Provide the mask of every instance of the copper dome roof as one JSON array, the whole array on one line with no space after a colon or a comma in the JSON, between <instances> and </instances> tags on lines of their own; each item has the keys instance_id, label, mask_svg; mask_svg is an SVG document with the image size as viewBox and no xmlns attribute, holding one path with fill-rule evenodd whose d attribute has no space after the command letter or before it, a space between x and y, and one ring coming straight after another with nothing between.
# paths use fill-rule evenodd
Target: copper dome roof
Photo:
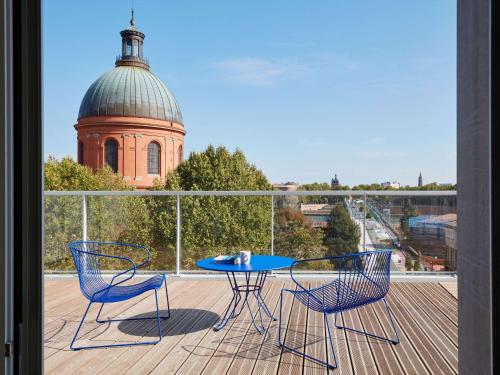
<instances>
[{"instance_id":1,"label":"copper dome roof","mask_svg":"<svg viewBox=\"0 0 500 375\"><path fill-rule=\"evenodd\" d=\"M173 95L161 80L147 69L133 65L129 66L118 66L98 78L87 91L81 103L78 119L91 116L126 116L150 118L176 122L183 125L182 115L178 103Z\"/></svg>"}]
</instances>

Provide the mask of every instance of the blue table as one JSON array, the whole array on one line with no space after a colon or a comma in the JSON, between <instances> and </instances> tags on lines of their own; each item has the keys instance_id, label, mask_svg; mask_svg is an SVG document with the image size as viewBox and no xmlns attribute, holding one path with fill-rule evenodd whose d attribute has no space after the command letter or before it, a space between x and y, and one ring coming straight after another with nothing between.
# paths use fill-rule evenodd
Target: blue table
<instances>
[{"instance_id":1,"label":"blue table","mask_svg":"<svg viewBox=\"0 0 500 375\"><path fill-rule=\"evenodd\" d=\"M199 261L195 264L200 268L211 271L225 272L228 278L231 288L233 292L233 296L223 315L213 327L215 331L222 329L230 320L238 317L246 304L254 326L259 333L263 333L265 330L262 321L262 315L261 310L271 319L276 320L267 306L261 293L269 271L287 268L291 266L295 259L287 257L264 255L252 255L250 264L246 265L242 264L238 265L214 262L214 258L207 258ZM257 302L257 312L253 312L250 306L249 298L252 294ZM238 285L235 274L238 273L245 273L244 283ZM251 277L252 273L257 275L255 281L251 284ZM261 324L257 325L257 313Z\"/></svg>"}]
</instances>

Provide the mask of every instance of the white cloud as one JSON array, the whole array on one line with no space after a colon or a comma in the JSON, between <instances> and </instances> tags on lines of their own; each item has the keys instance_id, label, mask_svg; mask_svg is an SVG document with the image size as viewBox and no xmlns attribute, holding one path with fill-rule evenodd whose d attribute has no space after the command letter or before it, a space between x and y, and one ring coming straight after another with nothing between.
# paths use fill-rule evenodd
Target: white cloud
<instances>
[{"instance_id":1,"label":"white cloud","mask_svg":"<svg viewBox=\"0 0 500 375\"><path fill-rule=\"evenodd\" d=\"M306 66L286 60L275 60L251 57L237 58L225 59L217 62L213 65L223 74L225 80L249 86L272 86L287 79L294 78L307 73L308 69Z\"/></svg>"}]
</instances>

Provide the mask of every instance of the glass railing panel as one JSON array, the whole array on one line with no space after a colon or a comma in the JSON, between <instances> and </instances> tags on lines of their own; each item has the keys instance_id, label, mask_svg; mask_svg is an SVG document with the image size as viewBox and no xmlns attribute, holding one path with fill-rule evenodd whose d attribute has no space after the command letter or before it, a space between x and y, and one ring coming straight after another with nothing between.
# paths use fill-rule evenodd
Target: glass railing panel
<instances>
[{"instance_id":1,"label":"glass railing panel","mask_svg":"<svg viewBox=\"0 0 500 375\"><path fill-rule=\"evenodd\" d=\"M68 242L82 239L83 228L82 209L82 196L45 196L44 205L44 265L46 271L59 271L74 270L73 260L67 246Z\"/></svg>"},{"instance_id":2,"label":"glass railing panel","mask_svg":"<svg viewBox=\"0 0 500 375\"><path fill-rule=\"evenodd\" d=\"M87 203L88 239L101 241L136 244L147 246L151 253L151 263L141 270L164 270L171 271L176 269L176 197L168 196L88 196ZM144 258L144 253L140 251L129 249L123 254L124 248L108 246L106 250L113 255L127 255L137 264L141 263Z\"/></svg>"},{"instance_id":3,"label":"glass railing panel","mask_svg":"<svg viewBox=\"0 0 500 375\"><path fill-rule=\"evenodd\" d=\"M329 212L336 197L318 196L296 196L287 195L274 197L274 254L277 255L291 257L296 259L315 258L320 258L327 255L327 248L324 243L325 234L324 229L328 220Z\"/></svg>"},{"instance_id":4,"label":"glass railing panel","mask_svg":"<svg viewBox=\"0 0 500 375\"><path fill-rule=\"evenodd\" d=\"M271 218L272 197L268 196L185 196L181 197L181 270L196 270L195 264L197 260L207 257L222 255L234 255L244 250L250 251L254 254L270 254L272 233Z\"/></svg>"},{"instance_id":5,"label":"glass railing panel","mask_svg":"<svg viewBox=\"0 0 500 375\"><path fill-rule=\"evenodd\" d=\"M353 192L258 192L254 195L243 192L230 192L224 195L214 192L180 192L178 197L176 192L132 192L86 193L86 215L83 208L83 195L79 193L51 193L45 195L45 269L49 271L75 271L67 246L67 242L82 239L140 244L148 246L152 253L152 261L145 270L187 271L196 270L196 261L209 256L238 254L242 250L250 250L254 254L273 254L302 259L339 255L367 250L388 249L393 250L392 271L429 272L456 272L456 228L457 218L455 193L404 192ZM306 271L332 271L331 263L304 265ZM122 249L109 247L107 251L119 256ZM142 261L131 251L130 256L137 262Z\"/></svg>"},{"instance_id":6,"label":"glass railing panel","mask_svg":"<svg viewBox=\"0 0 500 375\"><path fill-rule=\"evenodd\" d=\"M367 214L366 223L367 249L393 248L393 264L395 269L401 271L456 271L456 257L457 201L456 196L419 195L403 196L390 196L376 195L367 197Z\"/></svg>"}]
</instances>

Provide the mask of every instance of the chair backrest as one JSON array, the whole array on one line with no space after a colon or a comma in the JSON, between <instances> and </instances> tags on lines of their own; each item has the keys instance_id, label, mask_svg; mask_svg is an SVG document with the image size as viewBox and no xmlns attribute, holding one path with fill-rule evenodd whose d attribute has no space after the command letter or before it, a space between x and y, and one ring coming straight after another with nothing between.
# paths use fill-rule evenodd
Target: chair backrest
<instances>
[{"instance_id":1,"label":"chair backrest","mask_svg":"<svg viewBox=\"0 0 500 375\"><path fill-rule=\"evenodd\" d=\"M360 306L381 299L387 294L390 284L390 274L391 250L380 250L367 252L355 253L341 256L299 260L292 265L290 272L292 279L300 288L299 290L308 291L294 276L294 270L298 264L314 269L316 266L322 269L333 268L339 277L327 282L313 292L306 295L302 293L297 295L304 300L300 301L318 310L341 311Z\"/></svg>"},{"instance_id":2,"label":"chair backrest","mask_svg":"<svg viewBox=\"0 0 500 375\"><path fill-rule=\"evenodd\" d=\"M339 288L337 305L341 308L348 308L376 301L382 298L387 294L390 284L390 274L391 250L383 250L367 252L357 253L344 256L339 259Z\"/></svg>"},{"instance_id":3,"label":"chair backrest","mask_svg":"<svg viewBox=\"0 0 500 375\"><path fill-rule=\"evenodd\" d=\"M67 243L72 255L78 273L81 291L89 300L96 292L101 290L109 285L102 277L101 270L101 243L97 241L79 241Z\"/></svg>"}]
</instances>

